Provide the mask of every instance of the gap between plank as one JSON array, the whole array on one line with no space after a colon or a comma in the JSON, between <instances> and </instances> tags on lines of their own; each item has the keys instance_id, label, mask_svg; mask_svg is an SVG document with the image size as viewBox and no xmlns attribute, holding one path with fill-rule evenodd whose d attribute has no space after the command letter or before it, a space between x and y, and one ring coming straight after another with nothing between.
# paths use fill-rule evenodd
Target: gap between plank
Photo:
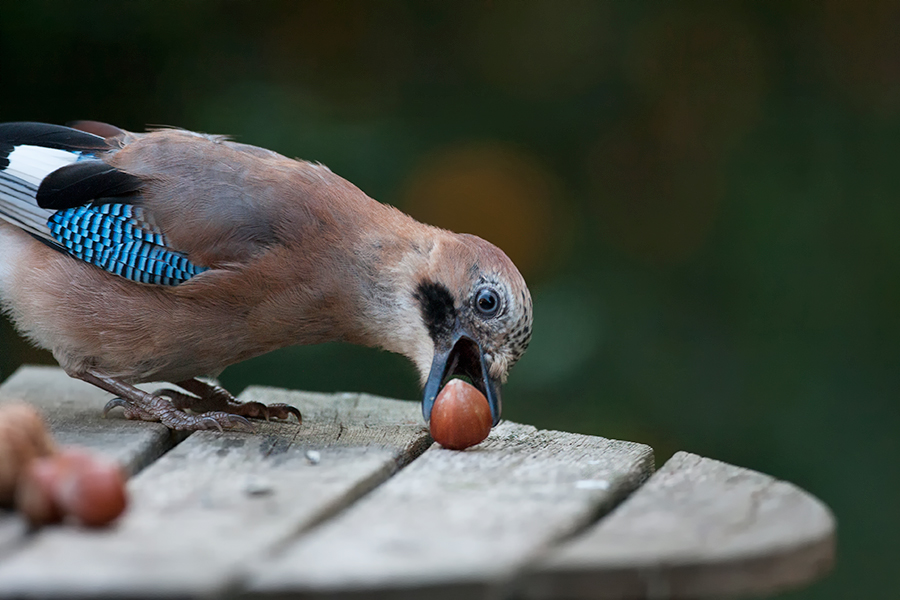
<instances>
[{"instance_id":1,"label":"gap between plank","mask_svg":"<svg viewBox=\"0 0 900 600\"><path fill-rule=\"evenodd\" d=\"M622 483L606 502L599 504L591 515L578 525L551 538L540 550L527 560L517 569L502 580L497 582L496 588L497 592L496 596L498 600L516 600L521 597L519 585L523 576L539 565L552 553L554 549L586 532L602 519L609 515L641 489L656 472L655 452L651 448L651 452L646 458L647 467L636 484L632 486Z\"/></svg>"},{"instance_id":2,"label":"gap between plank","mask_svg":"<svg viewBox=\"0 0 900 600\"><path fill-rule=\"evenodd\" d=\"M359 483L338 502L329 506L283 539L275 543L258 557L254 564L262 563L276 558L299 539L337 517L369 495L426 452L435 443L430 436L425 436L409 446L408 451L400 456L398 460ZM235 597L245 593L252 574L252 569L248 568L236 574L221 587L221 597Z\"/></svg>"}]
</instances>

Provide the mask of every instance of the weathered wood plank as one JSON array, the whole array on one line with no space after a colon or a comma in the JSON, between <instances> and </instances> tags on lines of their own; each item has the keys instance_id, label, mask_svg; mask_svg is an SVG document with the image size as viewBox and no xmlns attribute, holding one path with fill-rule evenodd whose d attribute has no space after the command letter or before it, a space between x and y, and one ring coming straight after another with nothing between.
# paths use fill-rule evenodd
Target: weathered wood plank
<instances>
[{"instance_id":1,"label":"weathered wood plank","mask_svg":"<svg viewBox=\"0 0 900 600\"><path fill-rule=\"evenodd\" d=\"M102 418L102 409L113 396L89 384L70 378L59 367L26 366L19 369L0 387L0 404L20 400L33 405L43 414L54 437L61 445L77 445L89 448L119 462L131 474L137 472L184 438L184 434L173 432L161 424L129 421L119 417ZM150 390L154 386L140 386Z\"/></svg>"},{"instance_id":2,"label":"weathered wood plank","mask_svg":"<svg viewBox=\"0 0 900 600\"><path fill-rule=\"evenodd\" d=\"M291 545L276 560L257 565L249 586L252 593L277 597L328 598L362 596L369 598L484 598L497 594L515 570L554 541L585 525L599 512L606 510L646 479L652 469L652 449L639 444L537 429L507 422L496 427L487 441L464 452L447 451L436 445L360 502Z\"/></svg>"},{"instance_id":3,"label":"weathered wood plank","mask_svg":"<svg viewBox=\"0 0 900 600\"><path fill-rule=\"evenodd\" d=\"M817 499L793 485L753 471L679 451L649 481L605 519L552 552L519 586L520 595L530 599L629 599L648 598L685 599L768 594L815 580L831 569L834 559L834 519L828 508Z\"/></svg>"},{"instance_id":4,"label":"weathered wood plank","mask_svg":"<svg viewBox=\"0 0 900 600\"><path fill-rule=\"evenodd\" d=\"M133 474L157 458L184 438L184 434L173 433L161 424L132 422L121 418L102 418L102 409L111 398L110 394L88 384L68 377L60 368L30 366L20 368L0 386L0 404L16 401L24 401L36 407L44 416L55 439L62 445L79 445L105 455L121 464L129 474ZM0 556L11 551L24 540L26 526L18 515L7 511L0 511Z\"/></svg>"},{"instance_id":5,"label":"weathered wood plank","mask_svg":"<svg viewBox=\"0 0 900 600\"><path fill-rule=\"evenodd\" d=\"M129 485L133 505L123 519L109 531L91 532L68 528L47 529L27 548L0 563L0 588L6 595L34 597L75 597L218 596L233 588L250 564L261 562L274 547L324 519L372 488L431 444L417 404L352 394L334 396L255 388L243 393L240 399L292 403L304 413L304 425L281 423L260 424L257 434L198 432L133 478Z\"/></svg>"}]
</instances>

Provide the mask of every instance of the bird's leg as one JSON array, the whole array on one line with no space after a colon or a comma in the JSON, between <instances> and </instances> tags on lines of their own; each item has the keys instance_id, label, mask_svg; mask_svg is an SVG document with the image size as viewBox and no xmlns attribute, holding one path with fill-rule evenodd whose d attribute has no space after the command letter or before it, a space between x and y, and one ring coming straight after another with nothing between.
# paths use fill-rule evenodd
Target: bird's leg
<instances>
[{"instance_id":1,"label":"bird's leg","mask_svg":"<svg viewBox=\"0 0 900 600\"><path fill-rule=\"evenodd\" d=\"M247 429L252 431L253 427L247 419L239 415L225 412L209 412L198 415L188 414L160 396L148 393L116 379L92 370L88 370L74 376L118 396L106 405L103 412L104 416L111 408L124 407L126 418L160 422L169 428L174 430L237 429Z\"/></svg>"},{"instance_id":2,"label":"bird's leg","mask_svg":"<svg viewBox=\"0 0 900 600\"><path fill-rule=\"evenodd\" d=\"M289 420L291 415L295 416L298 423L302 422L301 413L296 407L283 403L275 403L267 405L259 402L239 402L226 390L220 386L196 378L188 380L177 382L178 386L194 395L193 396L169 390L160 391L159 394L172 399L174 406L183 409L187 408L195 412L218 411L253 418L262 418L268 420L272 418Z\"/></svg>"}]
</instances>

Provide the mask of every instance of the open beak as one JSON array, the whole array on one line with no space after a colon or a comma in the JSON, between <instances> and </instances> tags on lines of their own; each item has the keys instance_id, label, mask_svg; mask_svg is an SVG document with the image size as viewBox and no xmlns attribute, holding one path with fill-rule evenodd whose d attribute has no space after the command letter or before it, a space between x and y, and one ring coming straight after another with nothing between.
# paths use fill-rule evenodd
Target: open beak
<instances>
[{"instance_id":1,"label":"open beak","mask_svg":"<svg viewBox=\"0 0 900 600\"><path fill-rule=\"evenodd\" d=\"M449 347L436 349L429 375L424 388L422 409L425 420L429 422L435 398L447 380L457 375L468 377L473 385L486 396L492 414L493 426L497 425L500 419L501 403L499 382L491 378L481 347L465 333L456 332Z\"/></svg>"}]
</instances>

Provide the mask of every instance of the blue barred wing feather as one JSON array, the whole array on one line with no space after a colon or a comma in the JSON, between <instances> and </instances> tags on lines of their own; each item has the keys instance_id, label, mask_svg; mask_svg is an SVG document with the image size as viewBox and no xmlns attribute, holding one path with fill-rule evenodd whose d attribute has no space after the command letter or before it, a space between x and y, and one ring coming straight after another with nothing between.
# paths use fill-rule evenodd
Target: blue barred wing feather
<instances>
[{"instance_id":1,"label":"blue barred wing feather","mask_svg":"<svg viewBox=\"0 0 900 600\"><path fill-rule=\"evenodd\" d=\"M47 221L54 240L73 256L115 274L140 283L163 285L178 285L207 269L191 263L185 256L168 248L168 243L164 235L145 217L143 209L132 205L113 203L78 207L57 211Z\"/></svg>"}]
</instances>

